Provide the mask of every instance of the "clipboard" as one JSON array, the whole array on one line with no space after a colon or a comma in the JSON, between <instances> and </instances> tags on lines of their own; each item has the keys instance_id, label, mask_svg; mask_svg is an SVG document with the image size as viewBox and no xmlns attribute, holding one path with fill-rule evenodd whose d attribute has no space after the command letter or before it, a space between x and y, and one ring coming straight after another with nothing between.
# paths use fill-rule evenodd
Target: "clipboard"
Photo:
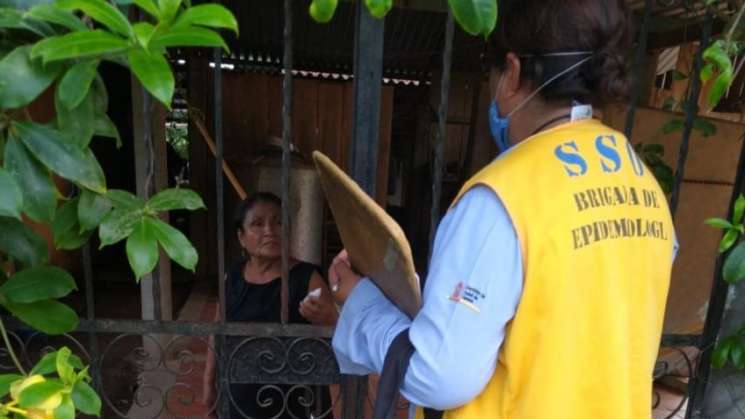
<instances>
[{"instance_id":1,"label":"clipboard","mask_svg":"<svg viewBox=\"0 0 745 419\"><path fill-rule=\"evenodd\" d=\"M410 245L401 228L388 214L330 159L319 151L314 151L313 158L322 186L339 231L342 241L354 270L371 279L394 304L411 318L415 316L421 307L421 293L418 278L415 271Z\"/></svg>"}]
</instances>

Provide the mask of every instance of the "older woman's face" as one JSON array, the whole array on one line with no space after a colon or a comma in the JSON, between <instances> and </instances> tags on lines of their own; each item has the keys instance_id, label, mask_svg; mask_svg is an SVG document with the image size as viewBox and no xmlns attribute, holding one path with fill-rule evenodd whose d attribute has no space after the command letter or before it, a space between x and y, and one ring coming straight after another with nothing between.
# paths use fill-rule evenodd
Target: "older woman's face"
<instances>
[{"instance_id":1,"label":"older woman's face","mask_svg":"<svg viewBox=\"0 0 745 419\"><path fill-rule=\"evenodd\" d=\"M243 221L243 227L242 231L238 231L238 238L241 245L250 257L277 258L281 256L281 210L277 205L265 202L258 202L252 209L248 211Z\"/></svg>"}]
</instances>

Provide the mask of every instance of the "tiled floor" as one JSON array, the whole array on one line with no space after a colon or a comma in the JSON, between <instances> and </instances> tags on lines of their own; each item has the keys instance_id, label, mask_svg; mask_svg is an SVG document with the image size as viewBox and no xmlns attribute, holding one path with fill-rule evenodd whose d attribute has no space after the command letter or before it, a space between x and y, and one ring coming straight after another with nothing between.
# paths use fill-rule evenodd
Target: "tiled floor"
<instances>
[{"instance_id":1,"label":"tiled floor","mask_svg":"<svg viewBox=\"0 0 745 419\"><path fill-rule=\"evenodd\" d=\"M683 402L683 406L679 407L683 400L683 396L658 386L655 390L660 398L660 403L654 411L653 414L653 419L682 419L685 417L686 409L686 403Z\"/></svg>"}]
</instances>

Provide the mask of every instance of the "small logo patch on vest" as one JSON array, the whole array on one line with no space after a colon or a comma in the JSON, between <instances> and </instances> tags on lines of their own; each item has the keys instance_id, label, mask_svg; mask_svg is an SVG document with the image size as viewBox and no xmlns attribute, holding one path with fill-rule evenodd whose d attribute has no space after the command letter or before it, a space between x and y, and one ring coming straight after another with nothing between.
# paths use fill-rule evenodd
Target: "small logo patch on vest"
<instances>
[{"instance_id":1,"label":"small logo patch on vest","mask_svg":"<svg viewBox=\"0 0 745 419\"><path fill-rule=\"evenodd\" d=\"M462 304L471 310L477 313L480 313L480 309L475 305L479 300L485 298L485 295L480 291L475 288L466 285L462 282L459 282L456 286L452 294L447 298L450 300Z\"/></svg>"}]
</instances>

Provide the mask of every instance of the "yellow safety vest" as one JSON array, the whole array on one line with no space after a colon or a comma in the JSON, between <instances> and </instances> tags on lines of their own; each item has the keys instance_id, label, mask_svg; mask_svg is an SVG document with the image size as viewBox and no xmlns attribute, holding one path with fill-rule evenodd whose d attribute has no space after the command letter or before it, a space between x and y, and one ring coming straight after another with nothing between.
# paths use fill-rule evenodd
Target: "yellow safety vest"
<instances>
[{"instance_id":1,"label":"yellow safety vest","mask_svg":"<svg viewBox=\"0 0 745 419\"><path fill-rule=\"evenodd\" d=\"M517 145L464 184L459 197L475 185L486 185L494 190L510 215L521 245L524 271L523 293L514 318L508 326L494 375L480 395L464 406L445 412L444 418L535 419L651 419L653 369L658 351L673 259L674 228L665 196L652 174L635 153L625 136L594 119L560 125L538 134Z\"/></svg>"}]
</instances>

